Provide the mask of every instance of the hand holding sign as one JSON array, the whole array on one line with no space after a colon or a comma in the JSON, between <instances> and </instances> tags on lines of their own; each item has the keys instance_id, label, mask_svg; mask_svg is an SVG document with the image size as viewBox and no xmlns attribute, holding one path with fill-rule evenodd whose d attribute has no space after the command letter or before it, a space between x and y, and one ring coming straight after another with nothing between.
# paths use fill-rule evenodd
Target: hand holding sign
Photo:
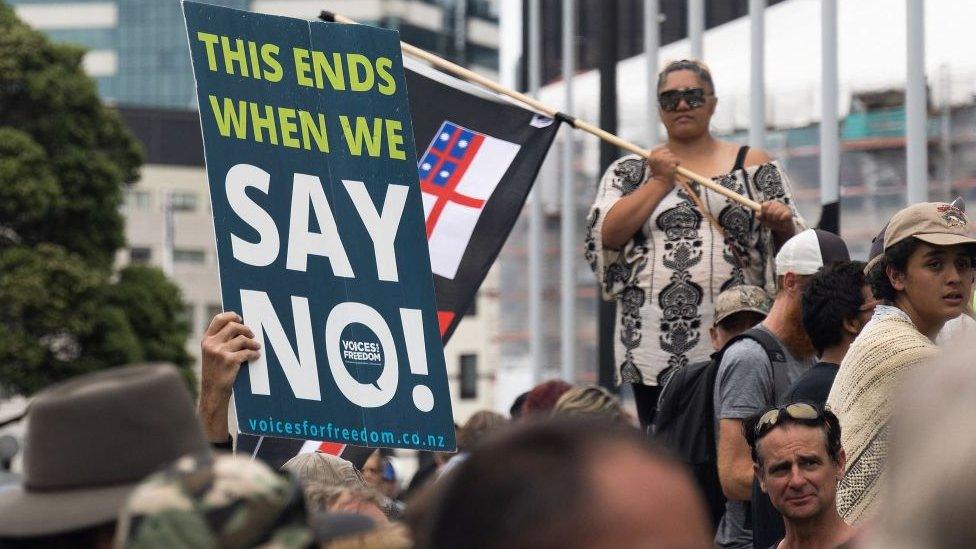
<instances>
[{"instance_id":1,"label":"hand holding sign","mask_svg":"<svg viewBox=\"0 0 976 549\"><path fill-rule=\"evenodd\" d=\"M214 442L225 442L228 437L227 417L232 388L241 364L247 361L257 360L260 356L260 345L254 338L253 332L241 323L241 317L233 312L225 312L215 316L209 325L201 343L201 391L198 408L208 439Z\"/></svg>"}]
</instances>

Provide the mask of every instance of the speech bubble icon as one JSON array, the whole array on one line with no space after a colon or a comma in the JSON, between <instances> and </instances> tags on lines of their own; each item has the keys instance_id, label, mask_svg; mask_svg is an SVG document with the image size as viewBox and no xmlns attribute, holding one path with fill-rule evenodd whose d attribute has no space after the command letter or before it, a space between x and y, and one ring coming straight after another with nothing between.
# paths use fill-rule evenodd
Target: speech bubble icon
<instances>
[{"instance_id":1,"label":"speech bubble icon","mask_svg":"<svg viewBox=\"0 0 976 549\"><path fill-rule=\"evenodd\" d=\"M378 336L366 326L358 323L351 323L342 331L340 339L343 360L349 373L358 383L371 386L382 392L383 388L379 385L378 381L384 369L386 357Z\"/></svg>"},{"instance_id":2,"label":"speech bubble icon","mask_svg":"<svg viewBox=\"0 0 976 549\"><path fill-rule=\"evenodd\" d=\"M366 408L374 408L386 405L396 394L399 378L399 363L394 338L383 316L369 305L353 302L345 302L337 305L329 312L325 330L325 344L330 370L339 390L351 403ZM343 341L347 338L356 342L356 353L348 357L343 356Z\"/></svg>"}]
</instances>

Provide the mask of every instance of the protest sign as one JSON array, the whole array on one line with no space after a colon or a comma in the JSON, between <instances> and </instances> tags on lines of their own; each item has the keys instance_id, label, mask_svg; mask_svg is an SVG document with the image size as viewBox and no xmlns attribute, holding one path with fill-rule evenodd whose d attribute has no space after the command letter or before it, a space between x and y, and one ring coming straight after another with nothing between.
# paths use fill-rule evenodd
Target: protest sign
<instances>
[{"instance_id":1,"label":"protest sign","mask_svg":"<svg viewBox=\"0 0 976 549\"><path fill-rule=\"evenodd\" d=\"M371 27L321 23L245 12L190 2L183 2L196 81L212 203L224 310L239 311L261 345L261 358L243 366L233 387L240 431L257 435L333 441L361 445L449 451L455 447L450 397L437 319L414 145L398 37L396 32Z\"/></svg>"}]
</instances>

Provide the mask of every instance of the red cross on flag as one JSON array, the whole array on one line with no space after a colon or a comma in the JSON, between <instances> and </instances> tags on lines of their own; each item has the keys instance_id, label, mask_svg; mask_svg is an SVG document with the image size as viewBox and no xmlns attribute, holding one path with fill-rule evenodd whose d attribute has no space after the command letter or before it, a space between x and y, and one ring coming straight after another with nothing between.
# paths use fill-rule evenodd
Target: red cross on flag
<instances>
[{"instance_id":1,"label":"red cross on flag","mask_svg":"<svg viewBox=\"0 0 976 549\"><path fill-rule=\"evenodd\" d=\"M425 214L432 269L434 273L448 279L454 278L486 202L500 182L519 152L519 145L480 133L445 120L418 163Z\"/></svg>"}]
</instances>

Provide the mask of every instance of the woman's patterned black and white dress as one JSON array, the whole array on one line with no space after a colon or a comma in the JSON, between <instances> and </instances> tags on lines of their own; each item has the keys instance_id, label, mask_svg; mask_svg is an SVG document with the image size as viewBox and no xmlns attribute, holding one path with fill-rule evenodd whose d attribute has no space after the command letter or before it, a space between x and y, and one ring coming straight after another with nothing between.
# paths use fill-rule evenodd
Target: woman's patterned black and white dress
<instances>
[{"instance_id":1,"label":"woman's patterned black and white dress","mask_svg":"<svg viewBox=\"0 0 976 549\"><path fill-rule=\"evenodd\" d=\"M691 183L692 188L723 227L732 243L729 247L686 193L678 186L664 198L644 225L621 250L604 249L601 234L606 214L618 200L640 187L648 176L646 162L635 154L616 160L602 177L595 201L587 217L586 256L601 285L604 299L617 301L615 336L616 380L657 386L659 374L666 369L705 359L713 352L708 334L714 314L714 300L721 291L740 284L751 284L766 288L771 294L775 283L773 272L773 245L771 232L757 221L750 210L719 194ZM798 231L805 227L796 209L788 179L776 161L735 171L714 179L720 184L758 202L780 200L792 208Z\"/></svg>"}]
</instances>

